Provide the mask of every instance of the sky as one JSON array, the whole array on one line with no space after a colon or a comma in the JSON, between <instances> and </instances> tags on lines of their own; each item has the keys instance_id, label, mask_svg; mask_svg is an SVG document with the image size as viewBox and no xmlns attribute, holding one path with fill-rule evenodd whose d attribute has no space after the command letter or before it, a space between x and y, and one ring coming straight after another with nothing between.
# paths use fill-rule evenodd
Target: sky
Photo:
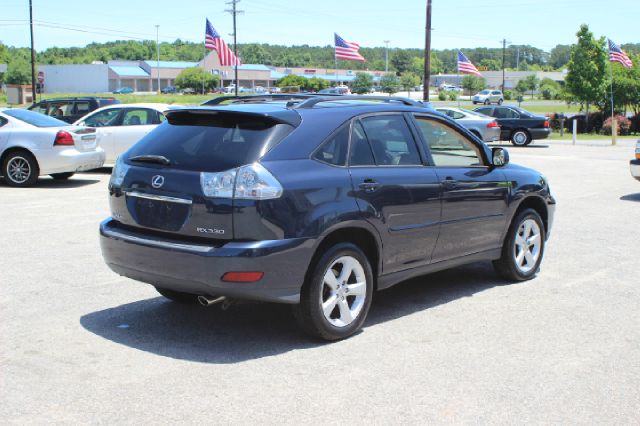
<instances>
[{"instance_id":1,"label":"sky","mask_svg":"<svg viewBox=\"0 0 640 426\"><path fill-rule=\"evenodd\" d=\"M556 45L573 43L580 24L587 23L596 36L607 36L617 43L640 42L640 0L619 0L614 3L600 0L433 0L432 49L486 47L500 47L504 37L512 44L528 44L548 51ZM333 33L337 32L345 39L367 47L384 46L384 41L389 40L389 47L424 48L426 0L242 0L237 7L245 12L237 18L239 43L260 42L272 44L325 46L333 43ZM177 38L187 41L202 42L204 37L204 21L207 16L216 29L229 43L233 32L232 17L223 11L230 7L225 0L112 0L105 1L68 0L33 0L36 51L52 47L84 46L92 42L103 42L121 39L155 39L158 24L161 41L173 41ZM0 0L0 41L10 46L29 47L28 0Z\"/></svg>"}]
</instances>

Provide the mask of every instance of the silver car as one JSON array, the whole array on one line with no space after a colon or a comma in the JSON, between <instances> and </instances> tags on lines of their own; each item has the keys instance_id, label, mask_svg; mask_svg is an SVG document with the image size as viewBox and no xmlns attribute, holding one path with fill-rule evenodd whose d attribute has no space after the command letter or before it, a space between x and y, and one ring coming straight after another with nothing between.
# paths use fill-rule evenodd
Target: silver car
<instances>
[{"instance_id":1,"label":"silver car","mask_svg":"<svg viewBox=\"0 0 640 426\"><path fill-rule=\"evenodd\" d=\"M500 90L492 90L486 89L481 91L472 97L472 103L475 104L481 103L487 105L494 103L500 105L504 102L504 96Z\"/></svg>"},{"instance_id":2,"label":"silver car","mask_svg":"<svg viewBox=\"0 0 640 426\"><path fill-rule=\"evenodd\" d=\"M460 108L455 108L444 107L440 108L436 108L437 111L455 120L460 124L465 127L485 142L499 141L500 139L501 128L495 119L479 113Z\"/></svg>"}]
</instances>

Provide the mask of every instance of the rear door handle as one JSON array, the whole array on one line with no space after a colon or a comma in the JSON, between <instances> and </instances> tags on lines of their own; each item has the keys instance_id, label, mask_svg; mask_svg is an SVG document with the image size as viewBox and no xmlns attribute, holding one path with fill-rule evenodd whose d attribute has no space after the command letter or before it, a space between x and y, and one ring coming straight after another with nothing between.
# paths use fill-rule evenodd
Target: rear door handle
<instances>
[{"instance_id":1,"label":"rear door handle","mask_svg":"<svg viewBox=\"0 0 640 426\"><path fill-rule=\"evenodd\" d=\"M364 182L363 182L359 184L359 188L365 191L366 192L373 192L377 190L380 185L380 184L372 179L365 179Z\"/></svg>"},{"instance_id":2,"label":"rear door handle","mask_svg":"<svg viewBox=\"0 0 640 426\"><path fill-rule=\"evenodd\" d=\"M458 188L458 181L450 177L448 177L442 181L442 184L445 189L452 190Z\"/></svg>"}]
</instances>

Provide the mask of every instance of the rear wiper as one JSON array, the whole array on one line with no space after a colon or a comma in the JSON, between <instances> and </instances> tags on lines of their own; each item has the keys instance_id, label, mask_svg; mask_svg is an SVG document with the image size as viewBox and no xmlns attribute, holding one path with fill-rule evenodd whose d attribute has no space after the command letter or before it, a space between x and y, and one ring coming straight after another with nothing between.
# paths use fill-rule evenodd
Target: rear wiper
<instances>
[{"instance_id":1,"label":"rear wiper","mask_svg":"<svg viewBox=\"0 0 640 426\"><path fill-rule=\"evenodd\" d=\"M167 158L161 155L138 155L129 158L129 161L155 163L165 165L170 165L171 161Z\"/></svg>"}]
</instances>

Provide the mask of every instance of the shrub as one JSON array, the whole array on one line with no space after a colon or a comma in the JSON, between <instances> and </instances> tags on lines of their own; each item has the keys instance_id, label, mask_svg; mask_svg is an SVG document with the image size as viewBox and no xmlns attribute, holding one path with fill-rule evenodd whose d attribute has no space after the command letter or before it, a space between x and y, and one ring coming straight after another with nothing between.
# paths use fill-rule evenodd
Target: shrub
<instances>
[{"instance_id":1,"label":"shrub","mask_svg":"<svg viewBox=\"0 0 640 426\"><path fill-rule=\"evenodd\" d=\"M444 91L440 91L438 94L438 98L440 101L444 101L447 100L447 93Z\"/></svg>"},{"instance_id":2,"label":"shrub","mask_svg":"<svg viewBox=\"0 0 640 426\"><path fill-rule=\"evenodd\" d=\"M630 135L630 128L631 124L630 120L625 117L621 115L615 116L617 124L617 135ZM602 126L601 133L605 135L612 135L612 117L608 117L604 122Z\"/></svg>"},{"instance_id":3,"label":"shrub","mask_svg":"<svg viewBox=\"0 0 640 426\"><path fill-rule=\"evenodd\" d=\"M630 133L635 134L636 134L640 133L640 113L638 113L631 117L630 121L631 123L630 129Z\"/></svg>"},{"instance_id":4,"label":"shrub","mask_svg":"<svg viewBox=\"0 0 640 426\"><path fill-rule=\"evenodd\" d=\"M514 92L510 90L505 90L503 94L505 100L513 100Z\"/></svg>"},{"instance_id":5,"label":"shrub","mask_svg":"<svg viewBox=\"0 0 640 426\"><path fill-rule=\"evenodd\" d=\"M456 101L458 99L458 95L457 91L452 91L448 92L448 97L450 101Z\"/></svg>"}]
</instances>

